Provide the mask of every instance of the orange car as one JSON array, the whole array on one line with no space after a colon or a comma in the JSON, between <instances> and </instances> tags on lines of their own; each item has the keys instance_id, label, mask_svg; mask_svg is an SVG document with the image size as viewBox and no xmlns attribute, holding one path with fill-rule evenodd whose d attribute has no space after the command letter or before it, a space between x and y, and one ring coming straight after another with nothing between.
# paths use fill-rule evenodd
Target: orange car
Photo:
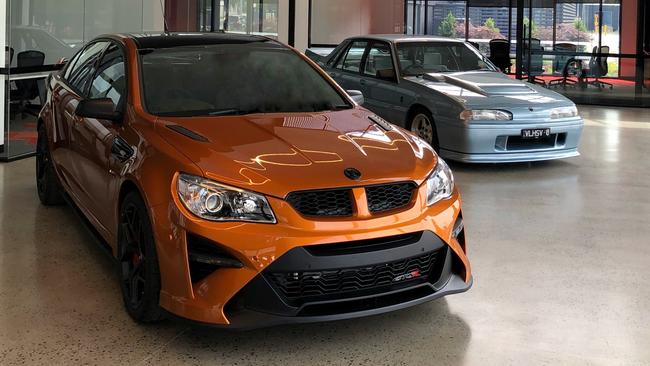
<instances>
[{"instance_id":1,"label":"orange car","mask_svg":"<svg viewBox=\"0 0 650 366\"><path fill-rule=\"evenodd\" d=\"M262 36L214 34L110 35L91 41L59 72L48 78L48 98L38 120L37 191L43 204L71 203L118 262L125 308L136 321L153 322L169 314L206 324L241 328L342 319L387 312L467 290L473 282L466 251L460 198L448 166L420 139L365 110L343 90L318 67L295 50Z\"/></svg>"}]
</instances>

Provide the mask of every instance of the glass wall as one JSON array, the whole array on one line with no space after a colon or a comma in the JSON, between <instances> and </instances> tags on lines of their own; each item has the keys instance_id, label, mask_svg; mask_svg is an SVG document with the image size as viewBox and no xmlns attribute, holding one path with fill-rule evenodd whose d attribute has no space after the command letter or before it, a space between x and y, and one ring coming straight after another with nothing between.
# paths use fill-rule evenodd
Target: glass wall
<instances>
[{"instance_id":1,"label":"glass wall","mask_svg":"<svg viewBox=\"0 0 650 366\"><path fill-rule=\"evenodd\" d=\"M7 0L5 17L6 29L0 29L5 35L5 53L6 65L3 69L5 89L6 111L1 119L4 144L0 156L1 161L34 154L37 134L36 129L36 119L46 94L45 79L52 71L60 67L65 60L71 57L89 41L101 34L118 32L125 33L132 32L163 31L163 12L160 0Z\"/></svg>"},{"instance_id":2,"label":"glass wall","mask_svg":"<svg viewBox=\"0 0 650 366\"><path fill-rule=\"evenodd\" d=\"M432 1L426 3L428 16L426 21L427 29L425 34L456 38L465 38L466 1Z\"/></svg>"},{"instance_id":3,"label":"glass wall","mask_svg":"<svg viewBox=\"0 0 650 366\"><path fill-rule=\"evenodd\" d=\"M489 41L493 39L510 39L512 26L517 23L515 15L515 23L513 23L509 6L509 1L494 1L489 3L476 1L468 3L467 39L477 45L482 52L489 56ZM516 29L512 31L513 38Z\"/></svg>"},{"instance_id":4,"label":"glass wall","mask_svg":"<svg viewBox=\"0 0 650 366\"><path fill-rule=\"evenodd\" d=\"M553 89L580 103L643 106L650 105L649 85L650 62L646 61L650 54L650 49L644 51L637 47L637 39L647 33L647 25L642 23L648 22L647 12L648 2L636 0L427 0L420 1L406 0L407 33L436 35L464 39L473 43L486 55L490 57L489 42L494 39L507 39L510 43L512 77L524 78ZM517 39L517 9L522 11L522 39ZM425 27L420 27L418 15L422 4L426 10ZM515 61L517 46L522 46L524 57L518 66Z\"/></svg>"},{"instance_id":5,"label":"glass wall","mask_svg":"<svg viewBox=\"0 0 650 366\"><path fill-rule=\"evenodd\" d=\"M199 31L212 31L212 24L214 24L214 30L222 30L234 33L251 34L257 34L277 38L278 36L278 0L199 0ZM215 10L211 9L214 4Z\"/></svg>"}]
</instances>

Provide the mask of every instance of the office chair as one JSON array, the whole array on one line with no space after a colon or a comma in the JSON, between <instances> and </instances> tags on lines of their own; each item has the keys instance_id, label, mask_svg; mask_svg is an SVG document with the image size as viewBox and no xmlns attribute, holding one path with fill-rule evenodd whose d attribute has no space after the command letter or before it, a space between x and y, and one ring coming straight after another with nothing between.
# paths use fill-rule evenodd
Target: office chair
<instances>
[{"instance_id":1,"label":"office chair","mask_svg":"<svg viewBox=\"0 0 650 366\"><path fill-rule=\"evenodd\" d=\"M551 80L548 82L548 86L556 86L560 85L564 87L568 85L575 85L577 81L567 78L571 75L575 75L582 70L581 61L576 59L568 53L567 55L555 55L554 66L554 71L557 73L560 69L562 77ZM577 52L577 45L569 43L557 43L554 47L554 51L561 51L573 53Z\"/></svg>"},{"instance_id":2,"label":"office chair","mask_svg":"<svg viewBox=\"0 0 650 366\"><path fill-rule=\"evenodd\" d=\"M507 40L503 39L494 39L489 42L490 51L490 55L489 60L503 72L506 73L510 73L510 69L512 65L510 57L510 44Z\"/></svg>"},{"instance_id":3,"label":"office chair","mask_svg":"<svg viewBox=\"0 0 650 366\"><path fill-rule=\"evenodd\" d=\"M39 112L30 109L32 100L40 96L37 79L27 79L25 80L15 80L16 89L11 94L11 101L17 105L17 109L12 109L12 114L20 112L22 117L27 113L35 115ZM17 55L17 68L26 67L44 66L45 55L43 52L32 50L19 52Z\"/></svg>"},{"instance_id":4,"label":"office chair","mask_svg":"<svg viewBox=\"0 0 650 366\"><path fill-rule=\"evenodd\" d=\"M546 86L545 81L538 76L544 74L543 61L543 56L541 52L535 53L531 51L543 51L544 49L541 45L541 41L535 38L531 38L529 43L528 39L524 40L524 60L522 70L528 76L529 82L540 84Z\"/></svg>"},{"instance_id":5,"label":"office chair","mask_svg":"<svg viewBox=\"0 0 650 366\"><path fill-rule=\"evenodd\" d=\"M608 71L608 65L607 60L610 50L608 46L601 46L599 51L598 46L594 46L591 57L589 63L589 68L588 77L590 76L595 79L587 82L588 85L593 85L600 88L607 86L611 89L613 89L613 84L609 83L599 80L600 77L607 75Z\"/></svg>"}]
</instances>

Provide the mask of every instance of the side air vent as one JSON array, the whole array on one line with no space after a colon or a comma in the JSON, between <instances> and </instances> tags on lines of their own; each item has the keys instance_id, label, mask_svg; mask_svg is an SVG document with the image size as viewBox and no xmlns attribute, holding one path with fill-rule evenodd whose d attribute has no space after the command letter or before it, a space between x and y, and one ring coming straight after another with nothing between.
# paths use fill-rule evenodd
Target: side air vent
<instances>
[{"instance_id":1,"label":"side air vent","mask_svg":"<svg viewBox=\"0 0 650 366\"><path fill-rule=\"evenodd\" d=\"M188 257L190 272L192 283L196 283L204 279L218 269L223 268L242 268L243 264L215 243L207 239L191 234L187 234Z\"/></svg>"},{"instance_id":2,"label":"side air vent","mask_svg":"<svg viewBox=\"0 0 650 366\"><path fill-rule=\"evenodd\" d=\"M382 118L376 115L372 115L368 117L371 121L386 131L388 131L392 130L392 125L388 122Z\"/></svg>"},{"instance_id":3,"label":"side air vent","mask_svg":"<svg viewBox=\"0 0 650 366\"><path fill-rule=\"evenodd\" d=\"M201 135L182 126L178 125L171 124L167 124L166 127L193 140L203 142L209 142L209 140L205 137Z\"/></svg>"}]
</instances>

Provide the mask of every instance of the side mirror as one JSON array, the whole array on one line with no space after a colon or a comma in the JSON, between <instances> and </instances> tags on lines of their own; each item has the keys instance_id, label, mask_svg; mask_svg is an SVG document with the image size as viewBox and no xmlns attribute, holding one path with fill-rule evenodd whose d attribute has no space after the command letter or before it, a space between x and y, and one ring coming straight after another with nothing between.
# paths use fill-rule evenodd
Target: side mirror
<instances>
[{"instance_id":1,"label":"side mirror","mask_svg":"<svg viewBox=\"0 0 650 366\"><path fill-rule=\"evenodd\" d=\"M108 120L115 122L119 122L122 118L122 113L116 111L116 107L110 98L102 98L98 99L87 99L81 100L76 109L75 114L80 117Z\"/></svg>"},{"instance_id":2,"label":"side mirror","mask_svg":"<svg viewBox=\"0 0 650 366\"><path fill-rule=\"evenodd\" d=\"M394 69L390 68L391 69L381 69L376 71L376 77L383 80L391 81L395 81L396 79L396 74Z\"/></svg>"},{"instance_id":3,"label":"side mirror","mask_svg":"<svg viewBox=\"0 0 650 366\"><path fill-rule=\"evenodd\" d=\"M347 90L348 95L350 96L352 100L353 100L359 105L360 105L364 104L365 100L362 92L358 90Z\"/></svg>"}]
</instances>

